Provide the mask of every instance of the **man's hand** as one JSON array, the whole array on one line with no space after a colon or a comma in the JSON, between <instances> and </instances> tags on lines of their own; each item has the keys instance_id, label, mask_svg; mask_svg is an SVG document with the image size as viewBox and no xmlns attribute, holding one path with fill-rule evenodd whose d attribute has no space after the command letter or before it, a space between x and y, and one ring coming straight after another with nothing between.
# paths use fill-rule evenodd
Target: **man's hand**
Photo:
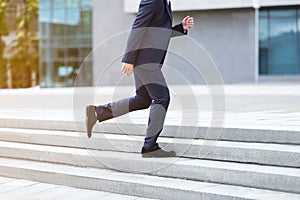
<instances>
[{"instance_id":1,"label":"man's hand","mask_svg":"<svg viewBox=\"0 0 300 200\"><path fill-rule=\"evenodd\" d=\"M122 72L128 76L130 76L132 74L134 66L133 64L125 63L123 63Z\"/></svg>"},{"instance_id":2,"label":"man's hand","mask_svg":"<svg viewBox=\"0 0 300 200\"><path fill-rule=\"evenodd\" d=\"M194 24L194 20L193 17L188 16L183 19L182 23L184 30L189 30L189 29L193 28Z\"/></svg>"}]
</instances>

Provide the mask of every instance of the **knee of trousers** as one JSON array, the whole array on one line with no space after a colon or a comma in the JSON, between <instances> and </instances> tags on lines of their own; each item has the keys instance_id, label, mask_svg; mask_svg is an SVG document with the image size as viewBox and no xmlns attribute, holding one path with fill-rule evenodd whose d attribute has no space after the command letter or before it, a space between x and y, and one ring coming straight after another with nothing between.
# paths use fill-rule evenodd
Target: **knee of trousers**
<instances>
[{"instance_id":1,"label":"knee of trousers","mask_svg":"<svg viewBox=\"0 0 300 200\"><path fill-rule=\"evenodd\" d=\"M169 94L164 96L163 96L156 99L154 99L153 103L162 105L166 110L167 110L170 103L170 96Z\"/></svg>"},{"instance_id":2,"label":"knee of trousers","mask_svg":"<svg viewBox=\"0 0 300 200\"><path fill-rule=\"evenodd\" d=\"M142 109L146 109L149 108L152 102L153 101L149 98L144 97L140 96L136 96L136 98L135 98L140 105L141 110Z\"/></svg>"}]
</instances>

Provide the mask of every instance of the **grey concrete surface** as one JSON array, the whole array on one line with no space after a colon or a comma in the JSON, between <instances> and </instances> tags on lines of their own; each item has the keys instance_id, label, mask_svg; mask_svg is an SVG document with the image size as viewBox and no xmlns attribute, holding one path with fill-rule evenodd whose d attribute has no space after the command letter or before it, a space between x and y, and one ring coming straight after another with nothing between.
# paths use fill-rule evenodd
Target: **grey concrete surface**
<instances>
[{"instance_id":1,"label":"grey concrete surface","mask_svg":"<svg viewBox=\"0 0 300 200\"><path fill-rule=\"evenodd\" d=\"M0 160L0 175L4 176L8 176L16 178L23 178L35 181L41 181L56 184L62 184L80 188L97 190L137 196L146 196L150 198L169 199L214 199L218 200L235 199L288 199L292 200L299 199L299 195L295 194L266 190L243 187L194 181L157 177L146 175L129 174L107 170L89 168L89 170L82 168L56 164L34 162L34 161L16 161L21 165L16 165L15 160L2 158Z\"/></svg>"},{"instance_id":2,"label":"grey concrete surface","mask_svg":"<svg viewBox=\"0 0 300 200\"><path fill-rule=\"evenodd\" d=\"M112 199L137 200L139 199L144 200L148 200L145 198L138 197L116 194L92 190L89 190L64 186L52 184L42 183L27 180L17 179L2 177L0 177L0 183L1 189L0 198L4 200L54 200L52 199L61 200L81 200L85 199L94 200L98 199L101 200L114 200Z\"/></svg>"},{"instance_id":3,"label":"grey concrete surface","mask_svg":"<svg viewBox=\"0 0 300 200\"><path fill-rule=\"evenodd\" d=\"M220 91L212 96L222 101L213 112L210 90L204 86L171 86L173 100L167 117L165 130L159 142L163 148L175 150L183 157L171 159L141 159L139 152L143 142L148 110L140 111L97 125L92 139L86 138L84 122L84 105L91 103L104 103L114 99L124 97L133 93L133 87L70 88L50 89L0 90L0 158L0 176L5 176L81 188L150 198L169 199L174 197L180 199L299 199L300 135L299 121L300 113L300 84L223 85L224 95ZM206 134L210 127L214 127L212 134ZM223 123L211 124L212 119ZM39 189L33 188L28 191L20 190L25 193ZM214 112L218 114L212 118ZM183 103L189 106L182 107Z\"/></svg>"},{"instance_id":4,"label":"grey concrete surface","mask_svg":"<svg viewBox=\"0 0 300 200\"><path fill-rule=\"evenodd\" d=\"M281 191L300 193L300 168L293 168L270 166L266 166L253 164L206 160L200 159L177 158L157 159L143 159L140 154L132 153L127 153L107 151L99 151L74 148L27 144L8 142L0 142L0 156L26 160L31 160L55 163L70 165L74 166L116 170L123 172L145 174L164 177L168 177L192 180L225 184Z\"/></svg>"},{"instance_id":5,"label":"grey concrete surface","mask_svg":"<svg viewBox=\"0 0 300 200\"><path fill-rule=\"evenodd\" d=\"M212 141L197 139L158 138L160 139L158 141L163 148L170 150L175 150L179 156L194 158L199 158L215 160L233 161L237 162L254 163L269 165L285 166L290 167L300 167L300 145L288 145L265 143L234 142L224 141ZM94 134L93 139L88 139L85 133L55 131L27 130L7 130L1 131L0 139L4 141L20 142L40 144L60 146L65 146L110 151L133 152L138 153L143 145L144 137L140 136L136 136L112 134Z\"/></svg>"},{"instance_id":6,"label":"grey concrete surface","mask_svg":"<svg viewBox=\"0 0 300 200\"><path fill-rule=\"evenodd\" d=\"M270 125L269 126L263 125L258 126L256 125L245 125L241 124L236 127L221 127L217 128L209 127L209 124L201 126L191 126L181 125L178 121L178 125L166 125L161 135L163 137L195 139L199 139L233 141L274 143L275 144L300 144L300 136L298 128ZM56 130L81 132L85 132L86 128L83 121L75 121L64 119L59 120L55 119L51 120L41 119L45 117L43 114L40 114L41 118L39 119L25 119L24 117L8 116L4 118L0 118L0 127L7 128L41 129L44 130ZM95 133L105 133L138 136L145 136L146 124L145 118L145 119L137 124L136 123L130 124L131 123L112 122L112 121L105 123L97 124L92 131ZM62 111L56 111L57 113Z\"/></svg>"}]
</instances>

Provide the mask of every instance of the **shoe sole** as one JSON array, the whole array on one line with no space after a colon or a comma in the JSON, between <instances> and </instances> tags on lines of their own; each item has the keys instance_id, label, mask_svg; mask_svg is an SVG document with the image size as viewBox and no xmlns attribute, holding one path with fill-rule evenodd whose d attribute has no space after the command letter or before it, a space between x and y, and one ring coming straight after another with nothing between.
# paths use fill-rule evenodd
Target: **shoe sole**
<instances>
[{"instance_id":1,"label":"shoe sole","mask_svg":"<svg viewBox=\"0 0 300 200\"><path fill-rule=\"evenodd\" d=\"M165 158L176 157L176 152L175 154L168 156L157 156L149 154L142 154L142 158Z\"/></svg>"}]
</instances>

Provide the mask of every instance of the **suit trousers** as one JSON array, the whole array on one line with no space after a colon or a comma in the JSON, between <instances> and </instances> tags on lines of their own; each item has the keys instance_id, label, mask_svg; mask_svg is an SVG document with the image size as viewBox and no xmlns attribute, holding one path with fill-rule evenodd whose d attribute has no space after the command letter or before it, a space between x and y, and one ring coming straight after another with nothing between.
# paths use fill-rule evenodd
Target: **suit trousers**
<instances>
[{"instance_id":1,"label":"suit trousers","mask_svg":"<svg viewBox=\"0 0 300 200\"><path fill-rule=\"evenodd\" d=\"M144 148L148 150L154 150L159 148L157 141L159 135L162 132L166 114L170 101L170 97L169 90L162 72L160 65L152 64L145 64L147 65L138 66L134 68L134 75L136 90L136 95L132 97L123 99L110 103L103 105L97 106L96 110L98 117L99 122L100 122L120 116L129 112L150 108L150 112L148 120L148 126L146 132L146 137L144 143Z\"/></svg>"}]
</instances>

